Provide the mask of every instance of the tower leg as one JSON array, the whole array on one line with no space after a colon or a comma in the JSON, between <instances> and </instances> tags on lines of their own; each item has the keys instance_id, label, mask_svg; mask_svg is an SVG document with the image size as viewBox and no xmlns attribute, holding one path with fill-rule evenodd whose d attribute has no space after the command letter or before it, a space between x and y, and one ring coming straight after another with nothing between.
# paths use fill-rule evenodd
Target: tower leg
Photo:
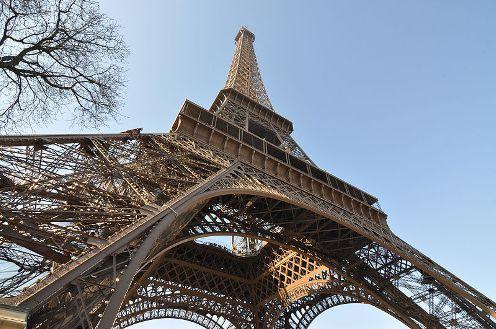
<instances>
[{"instance_id":1,"label":"tower leg","mask_svg":"<svg viewBox=\"0 0 496 329\"><path fill-rule=\"evenodd\" d=\"M187 196L180 199L164 210L163 217L152 230L135 253L131 261L116 286L115 291L109 301L108 305L103 314L102 318L98 324L97 329L110 329L113 325L125 296L138 269L142 264L148 254L160 237L166 236L171 237L171 235L179 233L179 231L171 232L171 227L174 223L174 221L178 221L178 213L182 217L190 219L193 214L199 209L195 210L194 206L202 205L195 198L216 182L221 178L232 171L237 165L233 165L221 171L209 180L190 192Z\"/></svg>"}]
</instances>

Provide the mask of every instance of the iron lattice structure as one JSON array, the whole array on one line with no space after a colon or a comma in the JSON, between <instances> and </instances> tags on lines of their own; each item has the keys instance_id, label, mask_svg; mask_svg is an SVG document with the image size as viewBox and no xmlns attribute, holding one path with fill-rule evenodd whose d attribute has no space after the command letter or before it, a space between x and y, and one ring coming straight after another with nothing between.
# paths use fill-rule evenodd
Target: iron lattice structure
<instances>
[{"instance_id":1,"label":"iron lattice structure","mask_svg":"<svg viewBox=\"0 0 496 329\"><path fill-rule=\"evenodd\" d=\"M293 124L273 110L260 76L253 48L254 35L243 27L236 37L236 50L226 84L208 110L186 100L169 134L142 134L138 129L119 134L97 135L6 136L0 137L0 255L2 270L0 285L1 303L29 309L28 328L124 328L137 322L160 318L188 319L206 328L306 328L322 312L336 305L355 303L369 304L393 316L410 328L495 328L495 303L396 236L388 227L385 213L376 207L377 198L316 167L291 136ZM233 249L202 243L203 238L220 235L237 236L240 247Z\"/></svg>"}]
</instances>

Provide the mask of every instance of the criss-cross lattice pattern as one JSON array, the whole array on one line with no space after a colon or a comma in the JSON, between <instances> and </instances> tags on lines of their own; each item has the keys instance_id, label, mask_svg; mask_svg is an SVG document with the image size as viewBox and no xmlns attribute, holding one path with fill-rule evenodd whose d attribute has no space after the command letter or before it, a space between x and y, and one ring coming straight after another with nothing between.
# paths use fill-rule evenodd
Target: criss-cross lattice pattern
<instances>
[{"instance_id":1,"label":"criss-cross lattice pattern","mask_svg":"<svg viewBox=\"0 0 496 329\"><path fill-rule=\"evenodd\" d=\"M228 75L227 80L225 84L225 88L232 88L244 95L256 101L269 109L273 109L262 80L257 61L253 45L255 38L254 34L244 27L240 29L236 38L236 48Z\"/></svg>"}]
</instances>

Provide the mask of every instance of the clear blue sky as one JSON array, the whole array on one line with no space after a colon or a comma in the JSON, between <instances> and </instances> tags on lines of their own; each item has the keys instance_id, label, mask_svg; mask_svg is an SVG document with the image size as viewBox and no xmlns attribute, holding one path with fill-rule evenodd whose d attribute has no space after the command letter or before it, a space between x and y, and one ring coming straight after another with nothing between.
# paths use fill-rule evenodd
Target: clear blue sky
<instances>
[{"instance_id":1,"label":"clear blue sky","mask_svg":"<svg viewBox=\"0 0 496 329\"><path fill-rule=\"evenodd\" d=\"M240 25L245 25L256 34L255 47L266 87L276 111L294 122L296 139L318 165L379 197L382 207L389 215L389 224L398 235L490 297L496 299L495 233L496 229L496 1L490 0L321 1L136 1L106 0L101 3L104 11L120 23L132 53L129 59L128 84L123 112L126 117L101 131L120 131L136 127L153 132L168 131L185 97L207 108L224 84L234 46L234 37ZM371 307L356 305L339 307L323 313L310 328L404 328L401 324ZM149 322L133 328L192 328L196 326L179 321L164 320ZM71 129L61 121L36 132L67 132Z\"/></svg>"}]
</instances>

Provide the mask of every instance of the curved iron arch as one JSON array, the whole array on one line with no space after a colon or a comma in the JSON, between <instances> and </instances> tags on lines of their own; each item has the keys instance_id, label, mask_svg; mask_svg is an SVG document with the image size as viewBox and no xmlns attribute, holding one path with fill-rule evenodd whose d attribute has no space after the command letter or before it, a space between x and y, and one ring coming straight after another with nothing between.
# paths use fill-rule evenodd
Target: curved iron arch
<instances>
[{"instance_id":1,"label":"curved iron arch","mask_svg":"<svg viewBox=\"0 0 496 329\"><path fill-rule=\"evenodd\" d=\"M337 306L352 304L364 304L371 305L370 301L365 301L355 297L339 294L324 294L322 295L318 295L308 296L308 298L302 298L303 304L298 301L289 307L286 316L281 317L280 321L281 325L279 327L283 328L302 329L308 328L313 321L321 314L330 309ZM390 315L407 326L409 325L403 321L402 318L385 308L378 307L378 309ZM290 316L293 314L297 316Z\"/></svg>"},{"instance_id":2,"label":"curved iron arch","mask_svg":"<svg viewBox=\"0 0 496 329\"><path fill-rule=\"evenodd\" d=\"M205 237L215 235L217 233L210 233L212 234L197 235L193 236L189 236L185 238L182 240L177 241L169 247L171 248L175 247L184 243L191 240L197 239L200 237ZM268 242L280 245L280 246L284 246L284 243L268 239L267 238L255 235L252 235L252 237L260 238L264 239ZM368 296L366 296L370 299L362 298L361 299L358 295L357 301L358 300L357 302L364 302L369 301L374 297ZM223 235L227 233L238 233L239 235L239 232L229 232L223 231L225 232L218 232L217 234L223 234L221 235ZM371 305L376 306L377 306L381 304L376 301L375 303L371 303ZM379 310L380 309L387 312L387 308L379 306ZM399 319L403 322L408 322L408 321L404 319ZM245 235L246 237L245 233L240 235ZM167 251L171 249L168 249L164 251ZM388 313L392 313L390 310ZM314 283L310 283L308 284L312 284Z\"/></svg>"},{"instance_id":3,"label":"curved iron arch","mask_svg":"<svg viewBox=\"0 0 496 329\"><path fill-rule=\"evenodd\" d=\"M219 319L209 314L202 314L181 308L151 308L146 310L142 310L136 317L130 318L133 320L119 323L113 328L118 328L122 329L141 322L159 319L176 319L191 322L199 325L207 329L230 329L235 327L230 324L227 326L223 326L219 323Z\"/></svg>"},{"instance_id":4,"label":"curved iron arch","mask_svg":"<svg viewBox=\"0 0 496 329\"><path fill-rule=\"evenodd\" d=\"M417 269L423 273L425 272L431 274L434 279L438 279L447 273L448 279L439 280L441 285L448 280L451 274L443 269L446 272L440 271L436 268L427 268L419 260L414 258L417 256L421 258L426 256L421 254L416 256L413 254L408 254L408 249L405 245L412 248L403 242L399 246L394 246L394 242L390 239L393 235L398 241L398 238L392 234L387 226L382 225L381 229L382 235L376 231L377 228L372 229L356 226L352 221L346 222L348 214L341 219L336 220L336 216L331 215L322 210L309 205L298 198L294 199L270 186L269 187L259 188L262 184L258 181L254 181L255 187L251 186L236 186L229 188L221 185L204 192L190 200L190 206L196 204L201 201L209 200L217 196L243 194L249 195L264 196L295 205L324 216L349 228L355 232L367 238L388 250L391 249L395 252L402 258L411 263L411 268ZM422 321L431 325L440 324L437 318L426 313ZM417 321L412 321L408 315L403 322L408 322L410 327L418 327ZM464 310L471 311L470 306ZM425 311L419 308L418 311L422 312ZM427 261L433 262L428 259ZM413 305L417 306L414 302Z\"/></svg>"},{"instance_id":5,"label":"curved iron arch","mask_svg":"<svg viewBox=\"0 0 496 329\"><path fill-rule=\"evenodd\" d=\"M234 314L233 310L226 307L221 298L216 299L211 296L198 294L183 288L172 285L161 289L164 294L154 291L152 298L144 298L141 296L130 299L121 309L116 318L117 328L124 328L133 323L162 318L175 318L184 319L183 314L194 313L194 319L202 322L208 328L213 328L214 322L221 328L235 328L240 327L240 323ZM166 311L171 309L178 310L173 313ZM154 310L163 310L158 313ZM149 314L145 318L144 314ZM183 313L178 312L183 310ZM175 317L179 315L182 317ZM138 319L138 321L133 320Z\"/></svg>"},{"instance_id":6,"label":"curved iron arch","mask_svg":"<svg viewBox=\"0 0 496 329\"><path fill-rule=\"evenodd\" d=\"M408 325L401 316L395 313L390 309L371 299L371 296L364 297L357 294L348 293L334 289L326 289L325 287L300 298L284 309L281 313L276 323L280 325L275 327L288 327L297 329L302 328L307 328L316 317L325 311L333 307L346 304L366 304L375 308L392 316L404 324ZM283 322L285 326L280 326Z\"/></svg>"}]
</instances>

